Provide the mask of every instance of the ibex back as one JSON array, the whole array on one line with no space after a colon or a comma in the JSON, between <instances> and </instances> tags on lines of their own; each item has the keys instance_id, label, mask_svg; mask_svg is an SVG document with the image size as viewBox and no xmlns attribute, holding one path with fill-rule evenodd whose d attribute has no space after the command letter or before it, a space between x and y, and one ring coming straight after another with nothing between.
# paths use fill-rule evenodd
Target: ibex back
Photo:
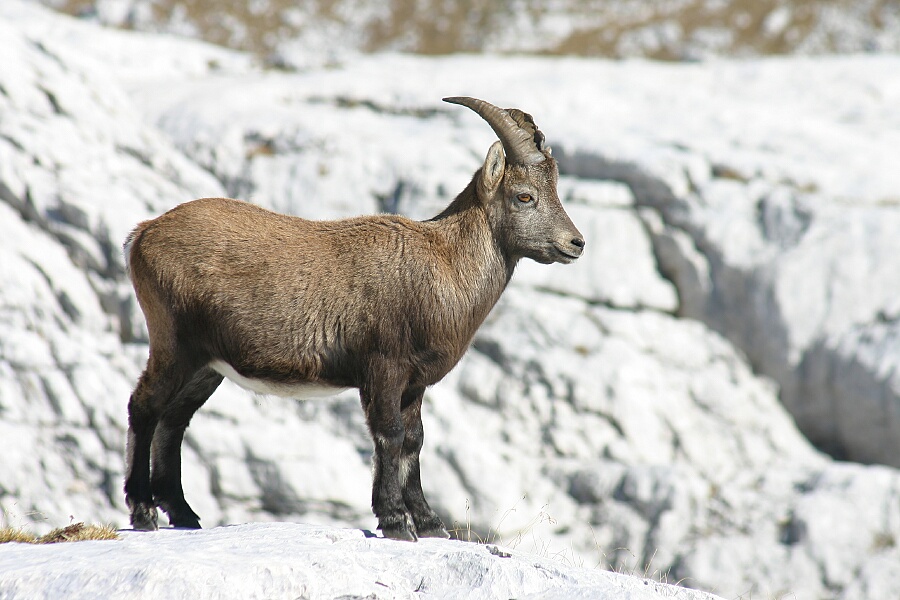
<instances>
[{"instance_id":1,"label":"ibex back","mask_svg":"<svg viewBox=\"0 0 900 600\"><path fill-rule=\"evenodd\" d=\"M384 536L409 541L422 536L447 537L446 529L423 495L418 457L423 443L421 409L424 389L442 379L459 361L477 330L506 286L519 259L527 257L543 263L575 261L585 243L562 207L556 189L559 170L531 116L515 109L503 110L475 98L447 98L480 114L499 136L470 183L441 214L421 223L390 214L333 221L313 221L277 214L238 200L211 198L185 203L157 218L138 225L125 244L126 264L147 323L150 346L149 360L130 399L125 493L134 529L157 529L157 506L167 512L171 526L199 528L199 518L185 501L181 480L180 448L190 419L226 377L251 390L292 397L327 395L346 388L358 388L374 447L373 509Z\"/></svg>"}]
</instances>

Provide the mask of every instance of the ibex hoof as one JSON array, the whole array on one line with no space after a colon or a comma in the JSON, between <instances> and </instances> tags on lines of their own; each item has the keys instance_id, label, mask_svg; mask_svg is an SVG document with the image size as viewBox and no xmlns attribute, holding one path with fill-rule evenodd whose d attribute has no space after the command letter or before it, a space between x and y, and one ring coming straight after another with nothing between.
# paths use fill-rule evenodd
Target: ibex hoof
<instances>
[{"instance_id":1,"label":"ibex hoof","mask_svg":"<svg viewBox=\"0 0 900 600\"><path fill-rule=\"evenodd\" d=\"M415 533L405 526L393 528L385 528L381 530L385 538L403 541L416 542L418 539Z\"/></svg>"},{"instance_id":2,"label":"ibex hoof","mask_svg":"<svg viewBox=\"0 0 900 600\"><path fill-rule=\"evenodd\" d=\"M133 529L144 531L154 531L158 530L157 517L157 511L155 507L149 506L137 505L132 509L131 516L131 522Z\"/></svg>"},{"instance_id":3,"label":"ibex hoof","mask_svg":"<svg viewBox=\"0 0 900 600\"><path fill-rule=\"evenodd\" d=\"M432 511L414 519L417 533L419 537L440 538L450 538L449 534L437 514Z\"/></svg>"},{"instance_id":4,"label":"ibex hoof","mask_svg":"<svg viewBox=\"0 0 900 600\"><path fill-rule=\"evenodd\" d=\"M177 517L179 518L170 519L170 525L175 528L194 529L202 529L198 519L195 517Z\"/></svg>"},{"instance_id":5,"label":"ibex hoof","mask_svg":"<svg viewBox=\"0 0 900 600\"><path fill-rule=\"evenodd\" d=\"M157 504L168 516L170 526L175 528L192 529L200 529L199 516L182 500L181 502L173 503L162 501Z\"/></svg>"},{"instance_id":6,"label":"ibex hoof","mask_svg":"<svg viewBox=\"0 0 900 600\"><path fill-rule=\"evenodd\" d=\"M442 526L434 528L421 530L418 531L418 536L421 538L442 538L446 539L450 537L449 532Z\"/></svg>"},{"instance_id":7,"label":"ibex hoof","mask_svg":"<svg viewBox=\"0 0 900 600\"><path fill-rule=\"evenodd\" d=\"M418 540L415 527L412 520L408 514L401 513L400 515L393 515L390 517L381 519L380 528L385 538L414 542Z\"/></svg>"}]
</instances>

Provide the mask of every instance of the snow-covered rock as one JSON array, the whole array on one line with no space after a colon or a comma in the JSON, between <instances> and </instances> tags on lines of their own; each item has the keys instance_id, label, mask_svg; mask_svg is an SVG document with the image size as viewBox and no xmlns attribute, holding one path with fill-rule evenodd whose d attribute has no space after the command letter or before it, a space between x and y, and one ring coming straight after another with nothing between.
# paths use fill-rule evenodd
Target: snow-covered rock
<instances>
[{"instance_id":1,"label":"snow-covered rock","mask_svg":"<svg viewBox=\"0 0 900 600\"><path fill-rule=\"evenodd\" d=\"M697 74L691 94L717 94L730 98L718 136L696 136L696 126L669 125L665 118L669 108L632 106L633 112L658 115L667 127L656 133L678 150L657 164L627 165L641 158L630 150L612 159L590 151L572 155L572 167L580 172L609 177L628 183L640 205L654 207L658 212L644 212L662 271L676 284L681 302L678 315L702 320L737 344L757 371L772 378L781 386L781 399L805 434L817 445L839 458L899 466L900 457L900 389L893 368L900 353L894 333L900 311L896 291L900 285L900 246L895 232L900 225L900 171L896 168L900 121L892 108L900 99L899 63L895 57L875 57L860 65L848 57L821 64L769 62L755 67L740 65L734 71L746 70L747 79L733 82L731 73ZM676 102L671 117L700 99L691 95ZM776 91L770 105L757 106L767 89ZM819 93L792 98L803 85ZM787 85L787 77L798 77L797 88Z\"/></svg>"},{"instance_id":2,"label":"snow-covered rock","mask_svg":"<svg viewBox=\"0 0 900 600\"><path fill-rule=\"evenodd\" d=\"M79 520L126 522L121 489L126 403L146 356L142 325L123 274L119 245L133 224L191 197L228 193L282 211L321 219L390 209L428 218L448 203L479 166L494 136L474 114L438 102L443 95L466 93L532 112L561 157L560 195L588 241L585 258L574 266L523 265L459 367L426 395L423 477L428 498L456 533L586 564L657 575L730 597L746 594L806 598L879 598L900 579L900 476L894 468L835 463L806 442L779 401L825 402L841 420L841 438L892 443L893 420L865 410L869 398L880 398L886 415L893 415L894 316L891 194L896 194L897 101L897 57L866 57L672 65L556 59L370 56L339 67L293 74L257 71L245 57L192 42L101 29L13 0L0 4L0 36L14 60L0 60L0 331L0 504L5 522L44 528ZM226 382L194 419L184 446L185 494L206 525L275 520L370 528L370 441L354 394L308 403L253 397ZM824 410L801 426L837 427ZM156 536L135 540L151 553ZM535 82L526 99L517 85Z\"/></svg>"},{"instance_id":3,"label":"snow-covered rock","mask_svg":"<svg viewBox=\"0 0 900 600\"><path fill-rule=\"evenodd\" d=\"M596 600L716 600L716 596L650 579L563 564L558 561L495 545L431 539L414 544L377 538L368 531L285 523L232 526L199 531L163 530L152 533L122 532L122 540L66 543L40 546L17 544L0 545L0 596L9 600L37 598L71 599L84 598L189 598L197 600L212 598L332 600L336 598L403 599L478 599L515 598L553 600L589 599Z\"/></svg>"}]
</instances>

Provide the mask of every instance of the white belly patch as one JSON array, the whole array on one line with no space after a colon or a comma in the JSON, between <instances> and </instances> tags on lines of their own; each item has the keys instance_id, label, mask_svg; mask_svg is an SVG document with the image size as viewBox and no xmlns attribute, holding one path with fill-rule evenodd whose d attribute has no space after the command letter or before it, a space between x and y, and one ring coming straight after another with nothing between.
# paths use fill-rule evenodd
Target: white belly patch
<instances>
[{"instance_id":1,"label":"white belly patch","mask_svg":"<svg viewBox=\"0 0 900 600\"><path fill-rule=\"evenodd\" d=\"M298 399L304 399L333 396L347 390L348 388L312 383L287 384L249 378L242 376L229 364L220 360L213 360L208 366L244 389L261 394Z\"/></svg>"}]
</instances>

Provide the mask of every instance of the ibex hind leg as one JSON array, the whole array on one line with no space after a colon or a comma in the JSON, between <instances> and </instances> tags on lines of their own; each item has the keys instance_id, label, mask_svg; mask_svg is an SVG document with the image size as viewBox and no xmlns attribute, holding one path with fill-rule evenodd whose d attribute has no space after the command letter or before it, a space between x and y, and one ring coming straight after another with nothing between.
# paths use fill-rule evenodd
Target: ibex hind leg
<instances>
[{"instance_id":1,"label":"ibex hind leg","mask_svg":"<svg viewBox=\"0 0 900 600\"><path fill-rule=\"evenodd\" d=\"M448 538L449 534L440 518L426 501L421 485L420 464L419 458L424 439L424 430L421 417L421 410L424 388L411 388L403 395L401 415L405 432L400 459L400 480L404 503L412 518L419 537L431 537Z\"/></svg>"},{"instance_id":2,"label":"ibex hind leg","mask_svg":"<svg viewBox=\"0 0 900 600\"><path fill-rule=\"evenodd\" d=\"M219 386L223 379L221 375L211 369L204 367L195 373L190 379L167 404L163 410L153 438L151 457L151 489L154 503L168 515L170 526L184 528L200 528L199 517L191 508L185 499L182 485L181 448L185 432L193 416Z\"/></svg>"},{"instance_id":3,"label":"ibex hind leg","mask_svg":"<svg viewBox=\"0 0 900 600\"><path fill-rule=\"evenodd\" d=\"M128 416L129 424L127 436L126 465L126 475L124 489L132 526L140 530L154 530L158 529L156 506L152 496L150 477L150 467L151 447L161 414L169 399L176 395L185 379L180 371L172 361L156 359L151 349L151 357L132 394L128 406Z\"/></svg>"}]
</instances>

